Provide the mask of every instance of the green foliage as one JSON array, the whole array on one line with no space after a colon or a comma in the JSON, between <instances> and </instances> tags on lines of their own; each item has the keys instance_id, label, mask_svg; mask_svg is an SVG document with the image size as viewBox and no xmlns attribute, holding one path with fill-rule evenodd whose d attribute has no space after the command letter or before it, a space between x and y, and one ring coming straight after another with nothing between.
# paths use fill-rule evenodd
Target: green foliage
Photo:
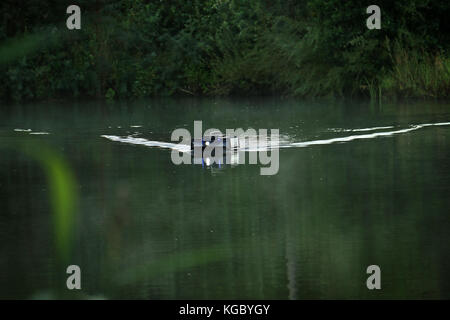
<instances>
[{"instance_id":1,"label":"green foliage","mask_svg":"<svg viewBox=\"0 0 450 320\"><path fill-rule=\"evenodd\" d=\"M7 141L1 141L1 150L6 148L21 152L26 155L31 159L36 160L45 173L50 192L50 201L53 217L53 233L55 246L59 263L63 265L68 265L73 243L73 230L76 223L77 206L78 196L76 180L73 172L69 164L64 157L50 146L26 139L19 143Z\"/></svg>"},{"instance_id":2,"label":"green foliage","mask_svg":"<svg viewBox=\"0 0 450 320\"><path fill-rule=\"evenodd\" d=\"M382 9L382 30L368 30L365 26L369 1L307 0L300 1L226 0L189 1L177 0L104 0L100 1L79 1L82 12L82 31L68 31L65 27L65 3L57 1L51 5L35 1L20 10L14 2L6 1L1 4L3 21L0 26L0 72L5 84L0 90L0 100L21 100L87 96L114 99L175 95L221 95L276 94L306 96L332 96L373 95L384 87L388 95L438 97L448 95L448 54L450 35L446 18L450 12L450 4L446 1L414 0L404 3L381 0L377 3ZM403 50L393 52L389 43L397 43Z\"/></svg>"},{"instance_id":3,"label":"green foliage","mask_svg":"<svg viewBox=\"0 0 450 320\"><path fill-rule=\"evenodd\" d=\"M450 97L450 58L439 53L431 54L424 51L415 51L407 50L397 43L392 50L393 69L382 79L381 86L388 95L399 95L407 97L428 97L432 98L443 97Z\"/></svg>"}]
</instances>

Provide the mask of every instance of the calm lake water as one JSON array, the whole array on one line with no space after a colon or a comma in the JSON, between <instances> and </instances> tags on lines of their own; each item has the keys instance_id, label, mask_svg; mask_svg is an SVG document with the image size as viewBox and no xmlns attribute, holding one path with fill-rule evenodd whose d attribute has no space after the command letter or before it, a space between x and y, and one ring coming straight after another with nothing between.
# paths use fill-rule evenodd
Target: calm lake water
<instances>
[{"instance_id":1,"label":"calm lake water","mask_svg":"<svg viewBox=\"0 0 450 320\"><path fill-rule=\"evenodd\" d=\"M0 108L0 298L249 299L386 298L450 298L450 104L429 102L375 105L364 103L308 102L273 99L210 100L151 100L129 103L52 103ZM251 164L213 166L172 164L170 149L157 147L168 143L173 129L185 128L192 132L194 120L203 120L203 129L252 128L279 129L283 139L279 153L279 173L272 176L260 176L261 165ZM82 291L66 290L66 267L73 264L81 267ZM366 267L375 264L381 267L381 290L368 290Z\"/></svg>"}]
</instances>

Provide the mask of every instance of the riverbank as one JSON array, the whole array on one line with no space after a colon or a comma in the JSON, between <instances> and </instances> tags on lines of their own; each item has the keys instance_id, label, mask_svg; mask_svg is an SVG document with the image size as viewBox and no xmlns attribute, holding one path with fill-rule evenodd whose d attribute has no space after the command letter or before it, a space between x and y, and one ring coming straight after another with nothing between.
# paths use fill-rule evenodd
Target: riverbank
<instances>
[{"instance_id":1,"label":"riverbank","mask_svg":"<svg viewBox=\"0 0 450 320\"><path fill-rule=\"evenodd\" d=\"M218 1L186 3L182 1L149 3L139 0L120 0L104 5L82 3L82 30L70 31L65 28L64 19L56 11L45 19L39 21L40 10L9 10L10 14L0 29L0 39L4 44L0 49L0 73L4 82L0 92L0 101L33 101L60 98L94 97L109 100L134 99L159 96L246 96L266 95L309 97L364 97L373 99L412 98L450 98L450 57L449 52L450 34L443 23L450 12L450 4L423 4L419 1L413 1L407 5L395 5L380 0L382 11L382 30L367 30L365 7L355 1L349 1L344 4L337 1L276 1L270 4L259 1ZM33 26L24 29L20 24L14 25L16 15L33 21Z\"/></svg>"}]
</instances>

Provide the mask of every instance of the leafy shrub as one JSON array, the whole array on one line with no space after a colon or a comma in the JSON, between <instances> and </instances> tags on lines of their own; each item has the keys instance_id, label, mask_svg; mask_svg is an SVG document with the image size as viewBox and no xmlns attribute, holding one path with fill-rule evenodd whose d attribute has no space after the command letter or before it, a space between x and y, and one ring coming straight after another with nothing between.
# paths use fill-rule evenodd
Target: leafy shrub
<instances>
[{"instance_id":1,"label":"leafy shrub","mask_svg":"<svg viewBox=\"0 0 450 320\"><path fill-rule=\"evenodd\" d=\"M0 71L4 84L0 89L0 100L17 100L44 99L61 97L72 98L83 96L121 99L168 95L199 95L274 94L308 96L336 96L369 95L373 97L382 90L386 95L436 97L448 96L449 88L448 76L450 31L446 20L450 12L450 3L445 0L396 2L381 0L377 3L382 9L382 30L368 30L365 26L367 1L309 0L277 0L273 1L253 0L119 0L79 1L82 11L82 31L68 31L65 27L65 3L58 1L46 2L30 0L28 6L20 8L11 0L0 3L2 19L0 26Z\"/></svg>"}]
</instances>

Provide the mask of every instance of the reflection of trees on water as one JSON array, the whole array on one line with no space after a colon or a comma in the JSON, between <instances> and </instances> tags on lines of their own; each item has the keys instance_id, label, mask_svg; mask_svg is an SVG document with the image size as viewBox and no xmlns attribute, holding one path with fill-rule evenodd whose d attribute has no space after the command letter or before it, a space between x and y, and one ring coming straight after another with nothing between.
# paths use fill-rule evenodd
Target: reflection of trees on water
<instances>
[{"instance_id":1,"label":"reflection of trees on water","mask_svg":"<svg viewBox=\"0 0 450 320\"><path fill-rule=\"evenodd\" d=\"M443 214L449 206L446 188L448 154L445 147L446 131L434 128L399 137L280 151L280 172L272 177L260 177L258 165L240 165L214 176L199 166L176 166L171 163L169 151L133 147L109 143L100 139L81 138L68 132L63 134L56 129L46 138L69 161L77 182L78 206L71 259L81 265L84 289L89 294L101 294L108 297L165 298L396 298L447 297L448 251L447 219ZM51 205L46 200L49 194L46 177L35 161L16 152L4 151L0 160L2 164L0 194L2 253L0 260L0 279L1 294L27 298L41 288L57 289L59 280L52 240ZM127 119L131 123L148 121L162 130L145 111L133 113L124 108L123 113L89 117L69 115L74 128L85 126L107 128ZM382 293L369 292L365 286L366 267L371 264L379 264L382 271ZM269 117L269 127L276 127L276 123L302 117L302 113L283 118ZM174 129L184 121L161 114ZM188 107L183 117L196 119L197 109ZM204 126L221 119L212 114ZM45 129L47 119L36 120ZM258 115L272 115L264 108ZM244 113L242 121L254 121ZM333 124L326 127L345 127Z\"/></svg>"}]
</instances>

